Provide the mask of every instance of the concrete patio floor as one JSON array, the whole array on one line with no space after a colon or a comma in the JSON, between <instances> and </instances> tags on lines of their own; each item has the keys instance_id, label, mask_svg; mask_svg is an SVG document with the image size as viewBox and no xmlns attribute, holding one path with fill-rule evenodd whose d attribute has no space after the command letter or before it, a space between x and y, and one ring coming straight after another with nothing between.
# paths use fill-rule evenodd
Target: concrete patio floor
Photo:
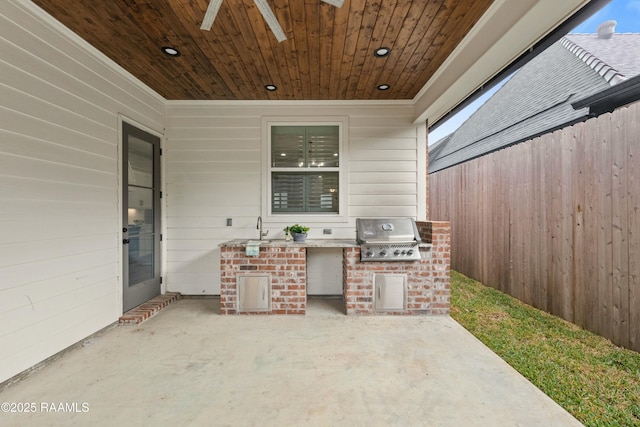
<instances>
[{"instance_id":1,"label":"concrete patio floor","mask_svg":"<svg viewBox=\"0 0 640 427\"><path fill-rule=\"evenodd\" d=\"M0 393L0 402L35 403L36 413L0 413L0 425L23 426L87 425L96 426L537 426L581 426L579 422L525 379L449 317L389 316L346 317L341 311L337 300L310 299L307 316L219 316L218 299L181 299L141 325L121 325L98 334L34 374ZM61 409L60 402L66 411L51 412L49 408Z\"/></svg>"}]
</instances>

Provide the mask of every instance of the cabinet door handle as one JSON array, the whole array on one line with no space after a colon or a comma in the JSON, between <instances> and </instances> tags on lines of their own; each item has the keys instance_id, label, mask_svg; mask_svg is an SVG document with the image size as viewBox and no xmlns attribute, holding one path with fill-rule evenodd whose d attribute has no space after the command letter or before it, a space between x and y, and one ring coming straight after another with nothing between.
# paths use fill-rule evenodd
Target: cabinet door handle
<instances>
[{"instance_id":1,"label":"cabinet door handle","mask_svg":"<svg viewBox=\"0 0 640 427\"><path fill-rule=\"evenodd\" d=\"M381 285L379 285L377 289L378 293L377 291L378 295L378 299L381 299Z\"/></svg>"},{"instance_id":2,"label":"cabinet door handle","mask_svg":"<svg viewBox=\"0 0 640 427\"><path fill-rule=\"evenodd\" d=\"M266 299L266 288L264 285L262 288L263 293L262 291L262 300L265 301Z\"/></svg>"}]
</instances>

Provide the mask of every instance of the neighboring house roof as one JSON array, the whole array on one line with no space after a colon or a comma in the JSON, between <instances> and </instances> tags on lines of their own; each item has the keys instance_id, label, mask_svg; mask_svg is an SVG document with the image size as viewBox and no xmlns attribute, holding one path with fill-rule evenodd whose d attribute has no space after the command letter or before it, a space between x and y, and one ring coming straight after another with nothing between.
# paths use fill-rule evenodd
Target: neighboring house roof
<instances>
[{"instance_id":1,"label":"neighboring house roof","mask_svg":"<svg viewBox=\"0 0 640 427\"><path fill-rule=\"evenodd\" d=\"M603 63L613 68L625 78L629 78L634 76L640 74L640 34L632 33L622 33L620 34L615 34L609 39L600 38L593 34L569 34L564 38L569 42L581 48Z\"/></svg>"},{"instance_id":2,"label":"neighboring house roof","mask_svg":"<svg viewBox=\"0 0 640 427\"><path fill-rule=\"evenodd\" d=\"M572 106L576 101L608 89L612 86L640 73L640 34L629 34L615 34L609 39L598 38L596 34L569 34L555 43L512 75L510 79L454 132L429 148L429 173L438 171L488 153L583 120L589 116L588 106L576 110Z\"/></svg>"}]
</instances>

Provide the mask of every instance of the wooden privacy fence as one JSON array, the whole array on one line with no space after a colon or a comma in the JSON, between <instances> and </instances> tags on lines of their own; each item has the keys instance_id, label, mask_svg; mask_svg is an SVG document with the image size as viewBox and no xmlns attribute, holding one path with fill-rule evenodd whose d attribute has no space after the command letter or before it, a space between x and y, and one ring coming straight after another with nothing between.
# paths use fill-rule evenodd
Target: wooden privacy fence
<instances>
[{"instance_id":1,"label":"wooden privacy fence","mask_svg":"<svg viewBox=\"0 0 640 427\"><path fill-rule=\"evenodd\" d=\"M640 102L608 114L429 175L430 210L432 219L451 221L451 264L452 268L536 307L556 315L612 340L617 344L640 352Z\"/></svg>"}]
</instances>

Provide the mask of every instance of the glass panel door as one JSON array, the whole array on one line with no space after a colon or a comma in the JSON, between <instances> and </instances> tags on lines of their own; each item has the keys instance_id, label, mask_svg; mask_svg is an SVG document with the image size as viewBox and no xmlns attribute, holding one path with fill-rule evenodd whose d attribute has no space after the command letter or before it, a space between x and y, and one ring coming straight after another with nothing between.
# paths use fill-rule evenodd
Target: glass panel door
<instances>
[{"instance_id":1,"label":"glass panel door","mask_svg":"<svg viewBox=\"0 0 640 427\"><path fill-rule=\"evenodd\" d=\"M123 280L123 306L125 311L143 303L160 294L160 225L159 198L160 194L159 153L160 139L129 124L123 123L123 196L123 253L124 257Z\"/></svg>"}]
</instances>

